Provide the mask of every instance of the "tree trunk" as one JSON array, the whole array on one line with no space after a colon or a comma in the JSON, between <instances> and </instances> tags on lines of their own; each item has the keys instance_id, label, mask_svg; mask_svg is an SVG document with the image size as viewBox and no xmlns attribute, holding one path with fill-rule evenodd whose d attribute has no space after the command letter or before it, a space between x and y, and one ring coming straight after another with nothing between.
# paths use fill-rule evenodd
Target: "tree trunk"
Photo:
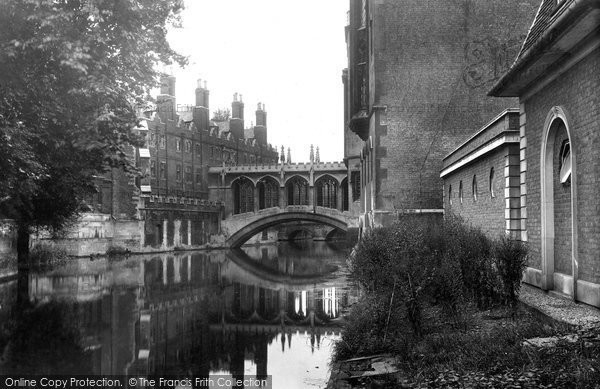
<instances>
[{"instance_id":1,"label":"tree trunk","mask_svg":"<svg viewBox=\"0 0 600 389\"><path fill-rule=\"evenodd\" d=\"M28 226L19 225L17 231L17 247L18 269L29 269L29 245L30 231Z\"/></svg>"}]
</instances>

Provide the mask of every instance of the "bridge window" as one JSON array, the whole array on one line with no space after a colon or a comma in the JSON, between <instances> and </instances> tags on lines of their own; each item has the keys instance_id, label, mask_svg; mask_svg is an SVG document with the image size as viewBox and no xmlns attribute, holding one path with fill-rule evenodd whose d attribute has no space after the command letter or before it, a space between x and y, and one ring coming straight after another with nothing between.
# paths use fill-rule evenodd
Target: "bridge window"
<instances>
[{"instance_id":1,"label":"bridge window","mask_svg":"<svg viewBox=\"0 0 600 389\"><path fill-rule=\"evenodd\" d=\"M288 205L308 205L308 184L306 180L299 177L293 177L287 182L286 186L288 197Z\"/></svg>"},{"instance_id":2,"label":"bridge window","mask_svg":"<svg viewBox=\"0 0 600 389\"><path fill-rule=\"evenodd\" d=\"M323 207L337 209L337 181L331 177L325 177L318 180L315 185L316 189L317 201L317 205Z\"/></svg>"},{"instance_id":3,"label":"bridge window","mask_svg":"<svg viewBox=\"0 0 600 389\"><path fill-rule=\"evenodd\" d=\"M234 214L237 214L249 212L254 212L254 184L248 179L243 177L233 182L234 202Z\"/></svg>"},{"instance_id":4,"label":"bridge window","mask_svg":"<svg viewBox=\"0 0 600 389\"><path fill-rule=\"evenodd\" d=\"M279 187L278 183L274 180L270 178L265 178L258 183L259 199L259 209L264 209L273 207L277 207L279 204Z\"/></svg>"}]
</instances>

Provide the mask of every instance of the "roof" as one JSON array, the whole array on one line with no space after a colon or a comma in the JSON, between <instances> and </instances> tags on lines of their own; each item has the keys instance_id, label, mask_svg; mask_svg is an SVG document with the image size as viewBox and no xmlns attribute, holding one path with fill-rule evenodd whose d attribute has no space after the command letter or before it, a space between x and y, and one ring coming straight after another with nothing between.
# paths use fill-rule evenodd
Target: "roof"
<instances>
[{"instance_id":1,"label":"roof","mask_svg":"<svg viewBox=\"0 0 600 389\"><path fill-rule=\"evenodd\" d=\"M520 51L512 66L504 76L500 78L488 94L492 96L505 97L517 97L534 82L544 75L552 66L572 55L572 50L598 27L598 16L600 12L600 0L542 0L538 11Z\"/></svg>"}]
</instances>

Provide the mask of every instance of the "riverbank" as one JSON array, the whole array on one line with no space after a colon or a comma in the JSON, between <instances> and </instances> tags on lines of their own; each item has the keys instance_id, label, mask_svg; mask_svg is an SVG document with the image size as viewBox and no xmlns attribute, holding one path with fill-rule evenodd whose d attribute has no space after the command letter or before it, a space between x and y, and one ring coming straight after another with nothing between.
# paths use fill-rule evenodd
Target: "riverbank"
<instances>
[{"instance_id":1,"label":"riverbank","mask_svg":"<svg viewBox=\"0 0 600 389\"><path fill-rule=\"evenodd\" d=\"M559 313L564 317L573 316L579 305L569 306L561 301L547 301L548 296L532 288L521 286L520 281L526 250L520 243L503 239L490 240L478 231L452 219L441 226L403 224L375 231L363 239L350 260L351 276L361 284L365 293L362 298L350 311L334 356L331 379L328 388L389 387L425 388L432 387L520 387L543 388L566 387L600 387L600 316L584 311L577 314L587 325L561 320L547 312ZM386 356L384 364L380 361L382 353Z\"/></svg>"}]
</instances>

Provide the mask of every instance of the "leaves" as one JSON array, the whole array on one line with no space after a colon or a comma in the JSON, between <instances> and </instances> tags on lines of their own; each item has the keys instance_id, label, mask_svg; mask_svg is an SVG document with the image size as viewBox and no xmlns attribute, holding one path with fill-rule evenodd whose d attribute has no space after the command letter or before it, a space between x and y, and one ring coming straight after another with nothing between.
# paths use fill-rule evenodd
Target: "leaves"
<instances>
[{"instance_id":1,"label":"leaves","mask_svg":"<svg viewBox=\"0 0 600 389\"><path fill-rule=\"evenodd\" d=\"M111 168L118 167L130 172L136 172L131 155L131 147L140 144L140 139L132 130L137 123L135 106L140 104L158 82L159 73L155 70L159 62L185 64L187 60L171 49L166 39L167 25L177 23L182 4L179 0L6 0L0 3L0 150L0 214L15 219L22 225L59 227L77 213L83 199L95 190L93 178Z\"/></svg>"}]
</instances>

